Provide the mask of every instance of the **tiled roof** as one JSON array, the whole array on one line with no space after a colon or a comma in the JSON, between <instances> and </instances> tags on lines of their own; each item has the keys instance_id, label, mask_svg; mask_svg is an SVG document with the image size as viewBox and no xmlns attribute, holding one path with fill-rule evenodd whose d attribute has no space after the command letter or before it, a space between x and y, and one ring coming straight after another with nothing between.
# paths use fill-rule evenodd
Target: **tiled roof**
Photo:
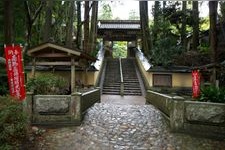
<instances>
[{"instance_id":1,"label":"tiled roof","mask_svg":"<svg viewBox=\"0 0 225 150\"><path fill-rule=\"evenodd\" d=\"M173 72L186 73L190 73L191 71L191 67L185 66L169 66L165 68L165 67L160 66L156 66L151 68L147 71L150 72Z\"/></svg>"},{"instance_id":2,"label":"tiled roof","mask_svg":"<svg viewBox=\"0 0 225 150\"><path fill-rule=\"evenodd\" d=\"M121 21L99 21L98 25L98 29L126 29L139 30L140 28L140 23L136 21L132 22L133 21L123 21L119 20Z\"/></svg>"},{"instance_id":3,"label":"tiled roof","mask_svg":"<svg viewBox=\"0 0 225 150\"><path fill-rule=\"evenodd\" d=\"M99 29L140 29L140 24L101 24L99 27Z\"/></svg>"}]
</instances>

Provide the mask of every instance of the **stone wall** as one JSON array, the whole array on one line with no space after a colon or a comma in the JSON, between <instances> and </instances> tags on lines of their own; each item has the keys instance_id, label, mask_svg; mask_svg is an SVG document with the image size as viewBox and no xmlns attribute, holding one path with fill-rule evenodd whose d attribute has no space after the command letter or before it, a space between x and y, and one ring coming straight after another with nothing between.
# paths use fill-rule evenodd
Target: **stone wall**
<instances>
[{"instance_id":1,"label":"stone wall","mask_svg":"<svg viewBox=\"0 0 225 150\"><path fill-rule=\"evenodd\" d=\"M34 95L31 93L27 93L27 97L25 101L24 102L24 109L29 115L30 120L32 124L43 125L51 125L55 126L62 125L80 125L83 118L84 114L88 108L89 108L95 103L100 101L100 89L94 89L94 90L84 93L74 93L70 95Z\"/></svg>"},{"instance_id":2,"label":"stone wall","mask_svg":"<svg viewBox=\"0 0 225 150\"><path fill-rule=\"evenodd\" d=\"M169 121L171 131L178 132L183 132L208 137L225 138L225 104L216 103L202 102L192 101L176 96L172 97L159 93L151 91L147 91L146 100L149 103L153 105L158 108L161 112L163 112Z\"/></svg>"},{"instance_id":3,"label":"stone wall","mask_svg":"<svg viewBox=\"0 0 225 150\"><path fill-rule=\"evenodd\" d=\"M152 67L149 63L149 65L145 65L147 64L146 62L142 60L144 56L139 56L137 52L135 59L136 57L136 61L142 75L144 83L146 88L149 89L153 87L154 87L153 82L153 75L156 74L170 74L172 77L172 88L191 88L192 86L192 76L190 72L181 72L165 71L155 71L153 72L148 70Z\"/></svg>"},{"instance_id":4,"label":"stone wall","mask_svg":"<svg viewBox=\"0 0 225 150\"><path fill-rule=\"evenodd\" d=\"M151 91L148 91L146 95L146 101L151 104L155 106L156 107L167 116L169 117L170 115L170 106L171 108L172 97L167 95Z\"/></svg>"}]
</instances>

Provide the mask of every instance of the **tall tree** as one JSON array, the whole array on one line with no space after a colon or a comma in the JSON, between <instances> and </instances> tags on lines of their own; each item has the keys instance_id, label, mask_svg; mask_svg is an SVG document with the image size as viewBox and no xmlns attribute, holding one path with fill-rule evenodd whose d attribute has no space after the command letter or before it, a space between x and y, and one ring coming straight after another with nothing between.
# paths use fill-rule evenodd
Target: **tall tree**
<instances>
[{"instance_id":1,"label":"tall tree","mask_svg":"<svg viewBox=\"0 0 225 150\"><path fill-rule=\"evenodd\" d=\"M46 1L47 5L45 12L45 19L44 30L43 37L43 41L46 42L50 41L51 36L52 32L52 27L51 29L52 25L52 12L53 4L53 0L48 0L50 1Z\"/></svg>"},{"instance_id":2,"label":"tall tree","mask_svg":"<svg viewBox=\"0 0 225 150\"><path fill-rule=\"evenodd\" d=\"M112 11L111 7L109 3L104 1L101 1L101 6L102 8L100 12L99 19L102 20L111 20L113 17Z\"/></svg>"},{"instance_id":3,"label":"tall tree","mask_svg":"<svg viewBox=\"0 0 225 150\"><path fill-rule=\"evenodd\" d=\"M36 6L34 10L31 8L35 7L29 3L31 2L27 1L23 2L25 3L26 12L27 18L27 47L29 48L31 43L32 33L32 28L34 23L38 17L41 11L44 4L44 3L42 0L38 5L36 9Z\"/></svg>"},{"instance_id":4,"label":"tall tree","mask_svg":"<svg viewBox=\"0 0 225 150\"><path fill-rule=\"evenodd\" d=\"M4 0L4 40L5 44L12 44L14 41L14 30L13 26L14 22L12 21L14 21L13 12L13 0Z\"/></svg>"},{"instance_id":5,"label":"tall tree","mask_svg":"<svg viewBox=\"0 0 225 150\"><path fill-rule=\"evenodd\" d=\"M81 15L81 2L79 1L76 2L77 6L77 30L76 41L76 45L78 49L80 49L82 38L82 30Z\"/></svg>"},{"instance_id":6,"label":"tall tree","mask_svg":"<svg viewBox=\"0 0 225 150\"><path fill-rule=\"evenodd\" d=\"M165 21L165 16L166 12L165 14L166 7L166 3L167 5L166 1L163 1L163 18Z\"/></svg>"},{"instance_id":7,"label":"tall tree","mask_svg":"<svg viewBox=\"0 0 225 150\"><path fill-rule=\"evenodd\" d=\"M54 4L52 12L52 16L51 35L53 36L54 40L54 42L61 44L66 44L67 32L69 26L69 22L71 18L69 14L70 12L71 7L70 3L72 2L65 1L67 2L58 1L54 1ZM42 20L44 19L39 18Z\"/></svg>"},{"instance_id":8,"label":"tall tree","mask_svg":"<svg viewBox=\"0 0 225 150\"><path fill-rule=\"evenodd\" d=\"M222 21L225 21L225 1L221 1L219 2L220 6L221 18Z\"/></svg>"},{"instance_id":9,"label":"tall tree","mask_svg":"<svg viewBox=\"0 0 225 150\"><path fill-rule=\"evenodd\" d=\"M66 30L66 46L70 47L71 48L72 48L73 36L73 25L74 19L75 13L74 15L75 11L75 3L76 2L72 1L70 3L69 1L69 6L68 21L66 27L67 27Z\"/></svg>"},{"instance_id":10,"label":"tall tree","mask_svg":"<svg viewBox=\"0 0 225 150\"><path fill-rule=\"evenodd\" d=\"M186 14L187 10L186 12L187 8L187 1L183 1L182 4L182 19L181 34L181 43L184 49L186 49L186 29L187 19Z\"/></svg>"},{"instance_id":11,"label":"tall tree","mask_svg":"<svg viewBox=\"0 0 225 150\"><path fill-rule=\"evenodd\" d=\"M155 43L157 40L158 29L160 20L160 1L155 1L154 10L154 24L153 39L153 45L155 45Z\"/></svg>"},{"instance_id":12,"label":"tall tree","mask_svg":"<svg viewBox=\"0 0 225 150\"><path fill-rule=\"evenodd\" d=\"M146 1L139 1L140 18L141 23L142 37L142 48L145 55L150 59L151 51L151 46L152 48L151 44L152 44L150 32L149 26L148 22L149 24L148 11L148 2Z\"/></svg>"},{"instance_id":13,"label":"tall tree","mask_svg":"<svg viewBox=\"0 0 225 150\"><path fill-rule=\"evenodd\" d=\"M89 54L90 54L95 51L96 46L97 32L97 26L98 10L98 1L93 1L92 4L92 10L91 23L90 36L89 34L90 40L89 39L90 46L90 50Z\"/></svg>"},{"instance_id":14,"label":"tall tree","mask_svg":"<svg viewBox=\"0 0 225 150\"><path fill-rule=\"evenodd\" d=\"M217 17L217 13L218 1L209 1L209 9L210 25L210 42L211 58L211 62L215 64L216 64L217 60L217 33L216 29ZM216 67L214 66L212 74L211 79L212 84L216 85Z\"/></svg>"},{"instance_id":15,"label":"tall tree","mask_svg":"<svg viewBox=\"0 0 225 150\"><path fill-rule=\"evenodd\" d=\"M89 41L89 23L90 17L89 13L90 9L90 3L89 1L85 1L85 8L84 12L85 10L84 15L84 51L87 52L88 52L89 47L89 43L88 45Z\"/></svg>"},{"instance_id":16,"label":"tall tree","mask_svg":"<svg viewBox=\"0 0 225 150\"><path fill-rule=\"evenodd\" d=\"M192 9L193 13L192 15L193 17L192 16L193 20L193 33L192 44L192 48L194 51L198 51L197 50L199 43L199 8L198 1L193 1Z\"/></svg>"}]
</instances>

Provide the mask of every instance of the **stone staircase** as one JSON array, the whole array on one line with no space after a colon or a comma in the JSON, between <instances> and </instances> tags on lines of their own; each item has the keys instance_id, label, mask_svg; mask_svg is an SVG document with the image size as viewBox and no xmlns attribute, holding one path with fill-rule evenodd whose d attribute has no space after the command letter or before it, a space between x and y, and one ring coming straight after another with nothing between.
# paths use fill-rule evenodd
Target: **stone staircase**
<instances>
[{"instance_id":1,"label":"stone staircase","mask_svg":"<svg viewBox=\"0 0 225 150\"><path fill-rule=\"evenodd\" d=\"M104 80L102 94L115 95L119 95L120 93L120 74L119 63L119 59L114 59L108 58L106 61L105 80L104 78Z\"/></svg>"},{"instance_id":2,"label":"stone staircase","mask_svg":"<svg viewBox=\"0 0 225 150\"><path fill-rule=\"evenodd\" d=\"M130 59L128 58L126 59L122 59L123 78L124 80L124 95L142 95L141 87L140 86L139 81L136 70L135 59L130 58Z\"/></svg>"},{"instance_id":3,"label":"stone staircase","mask_svg":"<svg viewBox=\"0 0 225 150\"><path fill-rule=\"evenodd\" d=\"M120 95L120 76L119 59L107 59L106 63L105 78L104 80L102 94L115 95ZM135 60L133 59L122 59L121 61L123 73L124 85L124 95L142 95L141 87L140 86L139 81L136 70Z\"/></svg>"}]
</instances>

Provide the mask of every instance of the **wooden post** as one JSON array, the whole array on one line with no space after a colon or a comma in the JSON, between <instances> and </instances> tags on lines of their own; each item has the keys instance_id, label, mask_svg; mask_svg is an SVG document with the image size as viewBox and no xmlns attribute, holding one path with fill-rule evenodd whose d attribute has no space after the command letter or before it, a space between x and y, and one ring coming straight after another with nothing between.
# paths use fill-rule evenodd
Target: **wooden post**
<instances>
[{"instance_id":1,"label":"wooden post","mask_svg":"<svg viewBox=\"0 0 225 150\"><path fill-rule=\"evenodd\" d=\"M35 77L36 67L36 58L34 57L32 61L32 70L31 75L33 79Z\"/></svg>"},{"instance_id":2,"label":"wooden post","mask_svg":"<svg viewBox=\"0 0 225 150\"><path fill-rule=\"evenodd\" d=\"M71 58L71 93L76 92L74 91L75 89L75 62L74 58Z\"/></svg>"}]
</instances>

